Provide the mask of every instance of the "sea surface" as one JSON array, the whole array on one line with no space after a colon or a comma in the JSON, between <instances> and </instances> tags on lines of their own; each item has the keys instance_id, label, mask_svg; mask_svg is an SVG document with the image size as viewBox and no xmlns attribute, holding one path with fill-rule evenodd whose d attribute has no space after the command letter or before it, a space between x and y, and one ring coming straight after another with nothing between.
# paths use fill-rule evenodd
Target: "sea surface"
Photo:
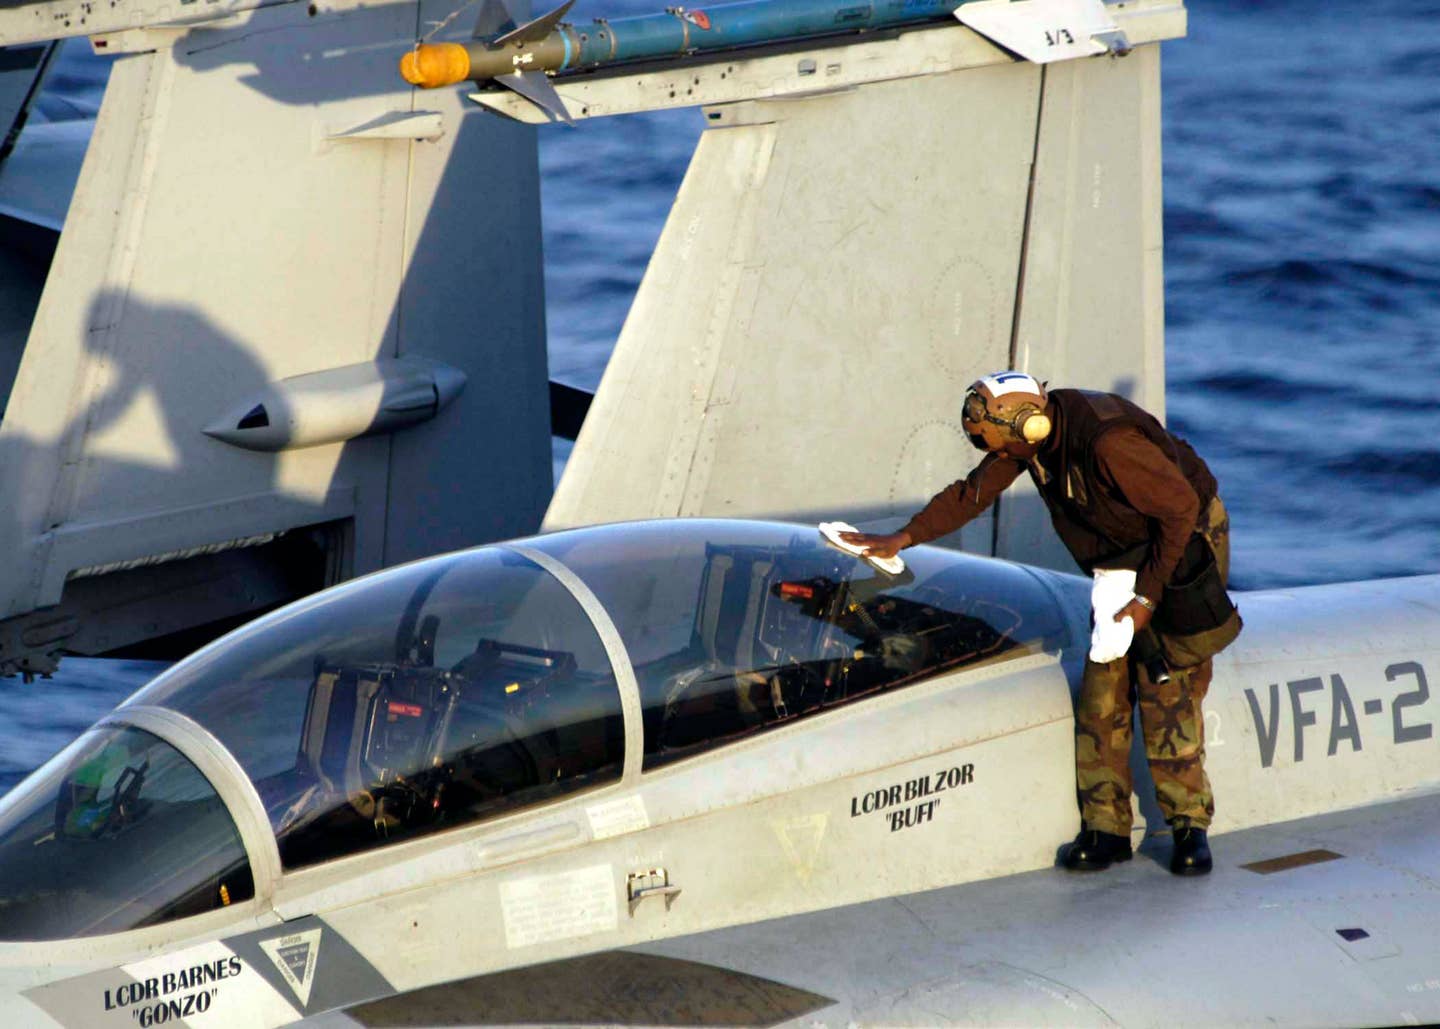
<instances>
[{"instance_id":1,"label":"sea surface","mask_svg":"<svg viewBox=\"0 0 1440 1029\"><path fill-rule=\"evenodd\" d=\"M1163 47L1167 380L1170 425L1193 442L1218 475L1233 522L1233 586L1246 589L1440 572L1440 109L1440 1L1377 0L1364 4L1200 0L1190 5L1190 37ZM702 126L698 110L598 120L540 131L551 373L586 389L597 385ZM164 667L140 662L69 659L51 681L0 680L10 726L0 734L0 794ZM109 67L82 43L67 45L40 102L39 124L94 117ZM577 18L659 11L658 0L579 0Z\"/></svg>"}]
</instances>

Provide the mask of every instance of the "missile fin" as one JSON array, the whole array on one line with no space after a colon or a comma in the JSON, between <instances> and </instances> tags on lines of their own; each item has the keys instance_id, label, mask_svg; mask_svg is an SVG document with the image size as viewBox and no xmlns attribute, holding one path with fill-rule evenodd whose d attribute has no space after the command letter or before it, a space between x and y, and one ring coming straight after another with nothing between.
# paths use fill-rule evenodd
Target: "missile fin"
<instances>
[{"instance_id":1,"label":"missile fin","mask_svg":"<svg viewBox=\"0 0 1440 1029\"><path fill-rule=\"evenodd\" d=\"M562 99L553 87L548 76L542 71L527 71L500 76L492 80L507 87L548 112L556 120L560 120L573 125L573 121Z\"/></svg>"},{"instance_id":2,"label":"missile fin","mask_svg":"<svg viewBox=\"0 0 1440 1029\"><path fill-rule=\"evenodd\" d=\"M953 15L974 31L1029 61L1041 64L1128 49L1128 45L1103 0L1027 0L1013 4L1009 0L976 0L958 5ZM1096 37L1118 35L1122 37L1118 43Z\"/></svg>"},{"instance_id":3,"label":"missile fin","mask_svg":"<svg viewBox=\"0 0 1440 1029\"><path fill-rule=\"evenodd\" d=\"M555 28L574 3L574 0L567 0L561 6L493 40L490 45L497 46L512 43L536 42L548 36Z\"/></svg>"},{"instance_id":4,"label":"missile fin","mask_svg":"<svg viewBox=\"0 0 1440 1029\"><path fill-rule=\"evenodd\" d=\"M516 23L513 14L505 0L483 0L473 33L473 39L490 39L515 31Z\"/></svg>"}]
</instances>

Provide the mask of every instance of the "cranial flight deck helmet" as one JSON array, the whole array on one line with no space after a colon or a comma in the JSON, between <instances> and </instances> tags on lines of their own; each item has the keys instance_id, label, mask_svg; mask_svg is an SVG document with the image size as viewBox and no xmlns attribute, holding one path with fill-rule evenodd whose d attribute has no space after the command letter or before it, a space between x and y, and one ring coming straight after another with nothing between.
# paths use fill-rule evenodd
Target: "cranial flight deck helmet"
<instances>
[{"instance_id":1,"label":"cranial flight deck helmet","mask_svg":"<svg viewBox=\"0 0 1440 1029\"><path fill-rule=\"evenodd\" d=\"M969 387L963 403L962 426L973 445L978 449L991 452L998 451L1009 444L1038 444L1048 437L1052 427L1050 418L1045 414L1047 396L1044 386L1030 375L1016 371L1003 371L984 376Z\"/></svg>"}]
</instances>

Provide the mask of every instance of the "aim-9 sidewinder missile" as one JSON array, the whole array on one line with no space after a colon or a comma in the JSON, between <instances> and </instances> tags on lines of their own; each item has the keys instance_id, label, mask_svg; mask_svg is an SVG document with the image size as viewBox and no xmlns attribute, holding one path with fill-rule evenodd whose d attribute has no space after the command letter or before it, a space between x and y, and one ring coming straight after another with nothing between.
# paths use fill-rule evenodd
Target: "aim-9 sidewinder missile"
<instances>
[{"instance_id":1,"label":"aim-9 sidewinder missile","mask_svg":"<svg viewBox=\"0 0 1440 1029\"><path fill-rule=\"evenodd\" d=\"M511 88L561 119L570 120L548 76L566 70L599 68L615 64L917 24L951 17L960 0L746 0L699 9L669 8L665 13L596 21L585 28L561 22L574 0L518 27L502 0L485 0L471 42L421 43L403 57L399 66L405 81L423 88L438 88L466 81L493 82Z\"/></svg>"}]
</instances>

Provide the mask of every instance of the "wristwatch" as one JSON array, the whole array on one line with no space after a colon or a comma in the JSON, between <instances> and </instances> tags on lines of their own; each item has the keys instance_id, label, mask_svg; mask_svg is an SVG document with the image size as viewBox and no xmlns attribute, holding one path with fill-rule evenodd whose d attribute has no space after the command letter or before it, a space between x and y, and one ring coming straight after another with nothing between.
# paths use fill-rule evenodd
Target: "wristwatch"
<instances>
[{"instance_id":1,"label":"wristwatch","mask_svg":"<svg viewBox=\"0 0 1440 1029\"><path fill-rule=\"evenodd\" d=\"M1134 598L1139 604L1148 610L1153 613L1156 608L1156 603L1144 595L1136 594Z\"/></svg>"}]
</instances>

